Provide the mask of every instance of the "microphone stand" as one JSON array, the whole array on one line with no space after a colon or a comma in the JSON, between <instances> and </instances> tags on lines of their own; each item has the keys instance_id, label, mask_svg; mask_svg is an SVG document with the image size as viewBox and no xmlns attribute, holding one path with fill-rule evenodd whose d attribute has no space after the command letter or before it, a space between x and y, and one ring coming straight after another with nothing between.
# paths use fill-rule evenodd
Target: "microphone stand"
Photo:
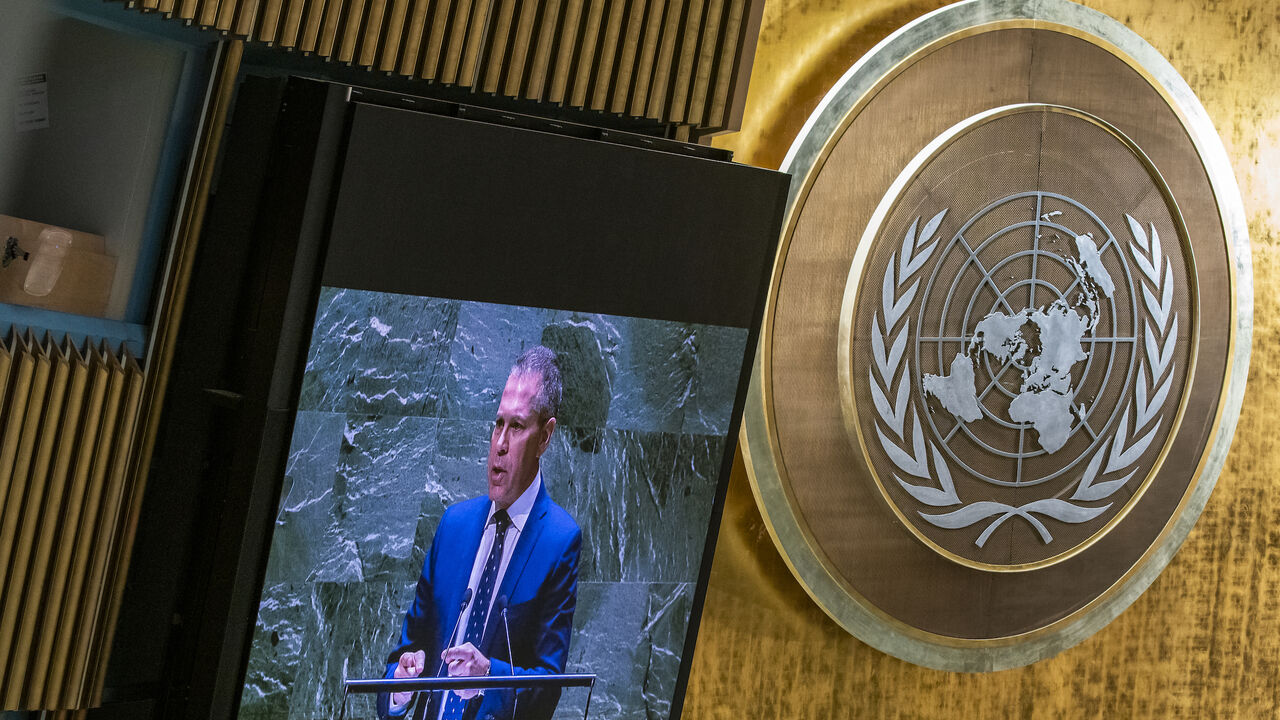
<instances>
[{"instance_id":1,"label":"microphone stand","mask_svg":"<svg viewBox=\"0 0 1280 720\"><path fill-rule=\"evenodd\" d=\"M511 670L511 674L515 675L515 670L513 654L513 649L511 644L507 614L507 607L503 606L501 613L501 618L503 622L505 638L508 651L509 663ZM513 690L513 710L511 720L516 720L518 709L518 690Z\"/></svg>"}]
</instances>

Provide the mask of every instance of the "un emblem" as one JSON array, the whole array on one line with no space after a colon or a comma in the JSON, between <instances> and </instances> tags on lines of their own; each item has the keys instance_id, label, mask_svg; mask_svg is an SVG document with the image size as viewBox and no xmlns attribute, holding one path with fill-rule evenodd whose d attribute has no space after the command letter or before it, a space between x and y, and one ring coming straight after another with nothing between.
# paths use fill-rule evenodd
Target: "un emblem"
<instances>
[{"instance_id":1,"label":"un emblem","mask_svg":"<svg viewBox=\"0 0 1280 720\"><path fill-rule=\"evenodd\" d=\"M924 544L955 562L990 570L1032 570L1063 560L1104 534L1149 485L1174 422L1191 349L1177 338L1193 315L1179 215L1171 204L1121 207L1125 186L1103 183L1044 134L1113 147L1107 163L1123 178L1139 177L1146 159L1134 145L1099 118L1066 108L1025 103L981 114L952 129L934 150L921 154L862 239L868 251L851 270L842 322L849 326L844 409L852 440L866 450L874 476L887 503ZM991 153L995 141L1049 149L1049 153ZM934 210L926 199L914 214L904 205L915 197L951 197L953 206ZM999 192L1022 179L1036 188Z\"/></svg>"},{"instance_id":2,"label":"un emblem","mask_svg":"<svg viewBox=\"0 0 1280 720\"><path fill-rule=\"evenodd\" d=\"M1204 507L1228 452L1247 374L1251 313L1248 238L1230 167L1201 107L1160 55L1115 21L1073 3L1056 0L971 1L947 6L900 29L851 68L816 108L782 165L795 178L745 406L742 442L748 476L771 535L799 582L833 619L860 639L899 658L945 670L981 671L1018 666L1051 656L1103 627L1143 592L1171 559Z\"/></svg>"},{"instance_id":3,"label":"un emblem","mask_svg":"<svg viewBox=\"0 0 1280 720\"><path fill-rule=\"evenodd\" d=\"M868 386L877 417L876 438L892 465L893 480L911 499L897 506L941 530L982 526L973 544L981 550L1006 520L1024 521L1047 547L1059 543L1049 521L1078 526L1094 521L1118 501L1132 499L1139 462L1169 418L1164 412L1174 379L1178 314L1173 307L1173 261L1165 255L1158 230L1125 214L1127 238L1118 238L1090 209L1064 195L1039 191L1014 194L989 204L945 238L936 236L947 215L945 208L924 222L916 217L892 254L881 283L880 308L873 313ZM973 231L1006 206L1030 208L1034 201L1034 212L983 237ZM958 475L1019 493L991 492L977 484L963 499L955 486ZM984 251L994 244L1005 247L1020 240L1022 245L984 260ZM1101 232L1064 225L1066 215ZM904 312L920 296L915 314ZM911 372L911 366L939 372Z\"/></svg>"}]
</instances>

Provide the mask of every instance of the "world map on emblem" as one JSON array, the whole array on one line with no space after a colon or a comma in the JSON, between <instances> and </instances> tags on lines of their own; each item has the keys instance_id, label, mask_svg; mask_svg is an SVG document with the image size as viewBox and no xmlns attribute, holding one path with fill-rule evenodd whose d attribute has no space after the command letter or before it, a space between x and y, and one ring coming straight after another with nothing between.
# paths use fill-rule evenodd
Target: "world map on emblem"
<instances>
[{"instance_id":1,"label":"world map on emblem","mask_svg":"<svg viewBox=\"0 0 1280 720\"><path fill-rule=\"evenodd\" d=\"M1166 252L1158 228L1122 211L1109 222L1085 204L1054 190L1031 190L992 199L963 217L946 208L905 215L906 228L886 237L888 258L869 319L870 359L865 375L875 413L870 429L888 463L885 476L895 505L918 529L957 553L1002 554L1007 543L1017 542L1021 557L1050 558L1086 542L1138 495L1149 479L1158 437L1169 429L1177 396L1172 389L1182 368L1173 248Z\"/></svg>"},{"instance_id":2,"label":"world map on emblem","mask_svg":"<svg viewBox=\"0 0 1280 720\"><path fill-rule=\"evenodd\" d=\"M1104 265L1092 234L1075 236L1074 243L1081 259L1065 258L1079 281L1079 294L1073 303L1060 297L1046 307L1024 308L1012 314L997 310L985 316L977 325L969 344L953 357L949 375L924 374L922 381L924 393L938 399L945 408L961 422L978 421L982 416L975 385L975 356L985 353L1001 363L1013 365L1021 375L1021 386L1007 410L1010 421L1031 425L1037 432L1039 445L1050 454L1062 448L1071 430L1073 417L1083 421L1087 414L1083 403L1073 403L1075 392L1072 381L1072 368L1090 358L1081 343L1087 333L1096 329L1099 317L1099 295L1109 298L1114 294L1114 283Z\"/></svg>"}]
</instances>

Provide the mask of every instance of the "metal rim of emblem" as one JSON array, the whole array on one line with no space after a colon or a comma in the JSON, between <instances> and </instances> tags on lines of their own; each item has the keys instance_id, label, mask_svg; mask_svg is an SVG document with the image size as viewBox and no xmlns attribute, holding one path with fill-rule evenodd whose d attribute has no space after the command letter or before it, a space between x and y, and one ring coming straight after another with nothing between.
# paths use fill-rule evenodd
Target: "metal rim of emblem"
<instances>
[{"instance_id":1,"label":"metal rim of emblem","mask_svg":"<svg viewBox=\"0 0 1280 720\"><path fill-rule=\"evenodd\" d=\"M809 595L842 627L869 645L903 660L941 670L986 671L1017 667L1050 657L1094 634L1130 605L1166 567L1204 508L1224 464L1242 403L1252 337L1252 270L1242 201L1224 148L1203 107L1173 67L1156 50L1122 24L1102 14L1064 0L967 0L921 17L886 38L846 72L813 112L786 156L781 169L794 175L788 201L788 216L771 283L763 330L748 392L741 438L750 483L769 531L789 567ZM773 403L772 348L778 291L799 217L815 180L844 131L866 104L911 61L953 41L1008 27L1047 30L1076 37L1108 52L1138 74L1161 98L1180 123L1203 168L1226 245L1227 293L1231 308L1222 385L1212 410L1211 430L1188 486L1156 538L1130 567L1087 604L1036 628L996 637L960 637L928 631L905 622L869 601L840 571L814 535L798 507L780 446ZM842 310L835 371L841 375L841 408L851 440L865 448L866 439L850 420L856 417L849 390L850 310ZM867 227L852 231L863 240L857 252L865 256L866 245L894 199L889 191ZM1050 565L1087 547L1086 543L1059 557L1022 567L996 568L949 558L980 571L1031 570ZM1188 408L1185 397L1176 404L1175 428ZM980 114L1017 112L1012 106L1002 105ZM1140 489L1108 528L1139 500ZM849 288L856 287L857 266L848 277ZM971 117L953 125L953 130L976 121ZM852 303L852 292L845 292L844 303ZM1141 489L1156 472L1153 466Z\"/></svg>"}]
</instances>

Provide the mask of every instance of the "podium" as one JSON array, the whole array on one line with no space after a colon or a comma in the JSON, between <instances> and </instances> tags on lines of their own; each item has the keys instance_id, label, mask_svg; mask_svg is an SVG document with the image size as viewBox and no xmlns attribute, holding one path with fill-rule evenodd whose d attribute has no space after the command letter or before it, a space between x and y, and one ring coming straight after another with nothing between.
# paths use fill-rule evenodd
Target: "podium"
<instances>
[{"instance_id":1,"label":"podium","mask_svg":"<svg viewBox=\"0 0 1280 720\"><path fill-rule=\"evenodd\" d=\"M584 712L584 720L588 715L591 696L597 678L596 674L546 674L540 675L479 676L412 678L346 679L343 685L343 696L339 720L344 720L347 700L351 694L364 694L418 692L438 692L456 690L518 689L525 688L557 688L586 687L588 691Z\"/></svg>"}]
</instances>

